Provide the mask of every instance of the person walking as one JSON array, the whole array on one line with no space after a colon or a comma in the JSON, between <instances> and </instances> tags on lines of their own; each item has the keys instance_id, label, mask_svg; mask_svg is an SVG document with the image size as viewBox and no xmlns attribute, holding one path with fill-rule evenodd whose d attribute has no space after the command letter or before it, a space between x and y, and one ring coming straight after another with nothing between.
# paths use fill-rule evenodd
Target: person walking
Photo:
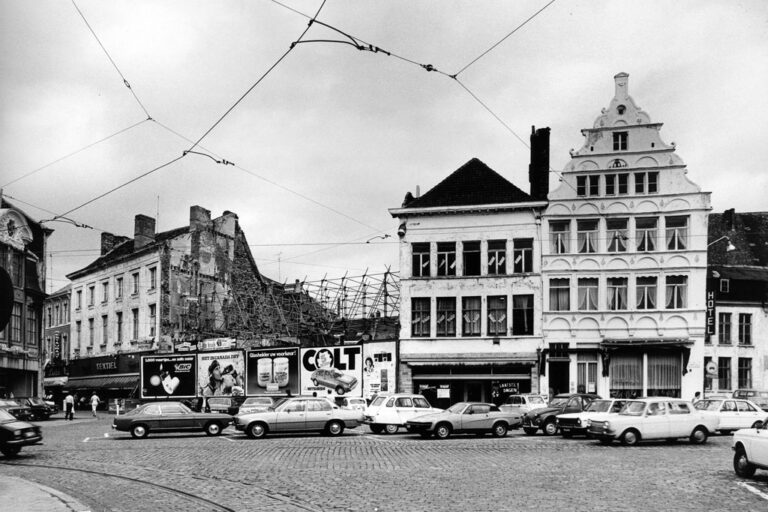
<instances>
[{"instance_id":1,"label":"person walking","mask_svg":"<svg viewBox=\"0 0 768 512\"><path fill-rule=\"evenodd\" d=\"M90 399L93 417L97 417L96 411L98 406L100 402L100 400L95 391L94 391Z\"/></svg>"},{"instance_id":2,"label":"person walking","mask_svg":"<svg viewBox=\"0 0 768 512\"><path fill-rule=\"evenodd\" d=\"M65 420L74 420L74 405L75 403L73 395L72 395L67 392L64 400Z\"/></svg>"}]
</instances>

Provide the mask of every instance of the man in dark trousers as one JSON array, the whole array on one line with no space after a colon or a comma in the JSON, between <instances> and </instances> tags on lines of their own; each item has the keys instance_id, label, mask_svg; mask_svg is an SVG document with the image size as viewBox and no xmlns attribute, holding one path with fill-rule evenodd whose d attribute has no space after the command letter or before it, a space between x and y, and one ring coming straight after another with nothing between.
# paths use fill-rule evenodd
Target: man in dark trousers
<instances>
[{"instance_id":1,"label":"man in dark trousers","mask_svg":"<svg viewBox=\"0 0 768 512\"><path fill-rule=\"evenodd\" d=\"M65 420L74 420L74 413L73 413L75 401L73 396L67 392L65 392L66 396L65 396L64 400Z\"/></svg>"}]
</instances>

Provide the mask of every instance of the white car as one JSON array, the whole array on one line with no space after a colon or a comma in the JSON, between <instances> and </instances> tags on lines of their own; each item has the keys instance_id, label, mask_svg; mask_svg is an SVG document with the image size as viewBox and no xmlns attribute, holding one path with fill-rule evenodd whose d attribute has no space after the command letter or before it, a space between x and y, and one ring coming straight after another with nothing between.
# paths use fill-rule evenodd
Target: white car
<instances>
[{"instance_id":1,"label":"white car","mask_svg":"<svg viewBox=\"0 0 768 512\"><path fill-rule=\"evenodd\" d=\"M560 414L556 416L557 426L559 431L563 437L570 437L575 434L587 435L587 424L588 420L601 418L607 416L618 414L626 402L626 399L599 399L592 401L581 413L570 413Z\"/></svg>"},{"instance_id":2,"label":"white car","mask_svg":"<svg viewBox=\"0 0 768 512\"><path fill-rule=\"evenodd\" d=\"M340 407L346 409L350 409L354 410L365 411L367 405L367 401L363 398L354 398L346 397L341 399Z\"/></svg>"},{"instance_id":3,"label":"white car","mask_svg":"<svg viewBox=\"0 0 768 512\"><path fill-rule=\"evenodd\" d=\"M588 434L598 439L604 444L609 444L618 439L625 445L634 445L641 440L665 439L670 440L686 437L694 444L704 444L710 434L716 431L719 425L718 418L694 409L691 403L683 400L663 397L629 400L615 417L606 418L597 418L589 421Z\"/></svg>"},{"instance_id":4,"label":"white car","mask_svg":"<svg viewBox=\"0 0 768 512\"><path fill-rule=\"evenodd\" d=\"M733 467L737 475L741 477L752 477L757 469L763 469L768 470L768 420L759 428L741 429L734 433L732 444L734 452Z\"/></svg>"},{"instance_id":5,"label":"white car","mask_svg":"<svg viewBox=\"0 0 768 512\"><path fill-rule=\"evenodd\" d=\"M364 421L369 427L373 433L378 434L382 433L393 434L406 425L407 421L419 414L441 412L442 409L432 407L423 395L413 394L394 394L392 395L378 395L365 410Z\"/></svg>"},{"instance_id":6,"label":"white car","mask_svg":"<svg viewBox=\"0 0 768 512\"><path fill-rule=\"evenodd\" d=\"M547 407L547 401L545 396L533 394L524 394L522 395L510 395L499 407L502 411L511 412L519 412L523 415L528 412L535 409Z\"/></svg>"},{"instance_id":7,"label":"white car","mask_svg":"<svg viewBox=\"0 0 768 512\"><path fill-rule=\"evenodd\" d=\"M724 434L740 429L747 428L760 428L768 415L765 411L761 410L756 404L748 400L738 399L704 399L696 402L694 406L697 410L713 415L719 419L719 425L718 430Z\"/></svg>"}]
</instances>

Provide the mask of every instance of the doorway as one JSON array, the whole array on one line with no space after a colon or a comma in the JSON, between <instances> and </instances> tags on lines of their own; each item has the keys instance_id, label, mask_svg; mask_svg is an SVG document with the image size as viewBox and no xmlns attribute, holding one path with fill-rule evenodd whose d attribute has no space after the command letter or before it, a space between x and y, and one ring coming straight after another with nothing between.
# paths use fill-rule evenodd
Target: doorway
<instances>
[{"instance_id":1,"label":"doorway","mask_svg":"<svg viewBox=\"0 0 768 512\"><path fill-rule=\"evenodd\" d=\"M570 364L570 360L560 361L555 361L549 360L549 387L550 399L557 394L569 392L570 376L569 377Z\"/></svg>"}]
</instances>

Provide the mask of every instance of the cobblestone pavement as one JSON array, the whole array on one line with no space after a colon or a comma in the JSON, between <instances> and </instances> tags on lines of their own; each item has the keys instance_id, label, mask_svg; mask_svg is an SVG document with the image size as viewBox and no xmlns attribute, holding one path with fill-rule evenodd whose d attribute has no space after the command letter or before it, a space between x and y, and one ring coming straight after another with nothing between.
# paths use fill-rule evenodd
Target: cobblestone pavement
<instances>
[{"instance_id":1,"label":"cobblestone pavement","mask_svg":"<svg viewBox=\"0 0 768 512\"><path fill-rule=\"evenodd\" d=\"M338 439L318 435L276 436L254 441L229 428L220 436L161 434L139 441L110 429L112 417L104 415L97 419L82 417L72 422L57 420L42 423L46 444L25 448L18 459L0 459L0 475L10 475L37 482L69 494L95 511L159 511L219 510L330 511L575 510L604 511L623 510L768 510L768 472L758 472L754 479L742 480L734 475L731 465L730 437L714 436L703 446L691 446L687 442L642 444L636 447L604 446L591 440L531 437L514 430L505 438L458 436L443 441L422 439L408 434L374 435L363 428L348 430Z\"/></svg>"}]
</instances>

